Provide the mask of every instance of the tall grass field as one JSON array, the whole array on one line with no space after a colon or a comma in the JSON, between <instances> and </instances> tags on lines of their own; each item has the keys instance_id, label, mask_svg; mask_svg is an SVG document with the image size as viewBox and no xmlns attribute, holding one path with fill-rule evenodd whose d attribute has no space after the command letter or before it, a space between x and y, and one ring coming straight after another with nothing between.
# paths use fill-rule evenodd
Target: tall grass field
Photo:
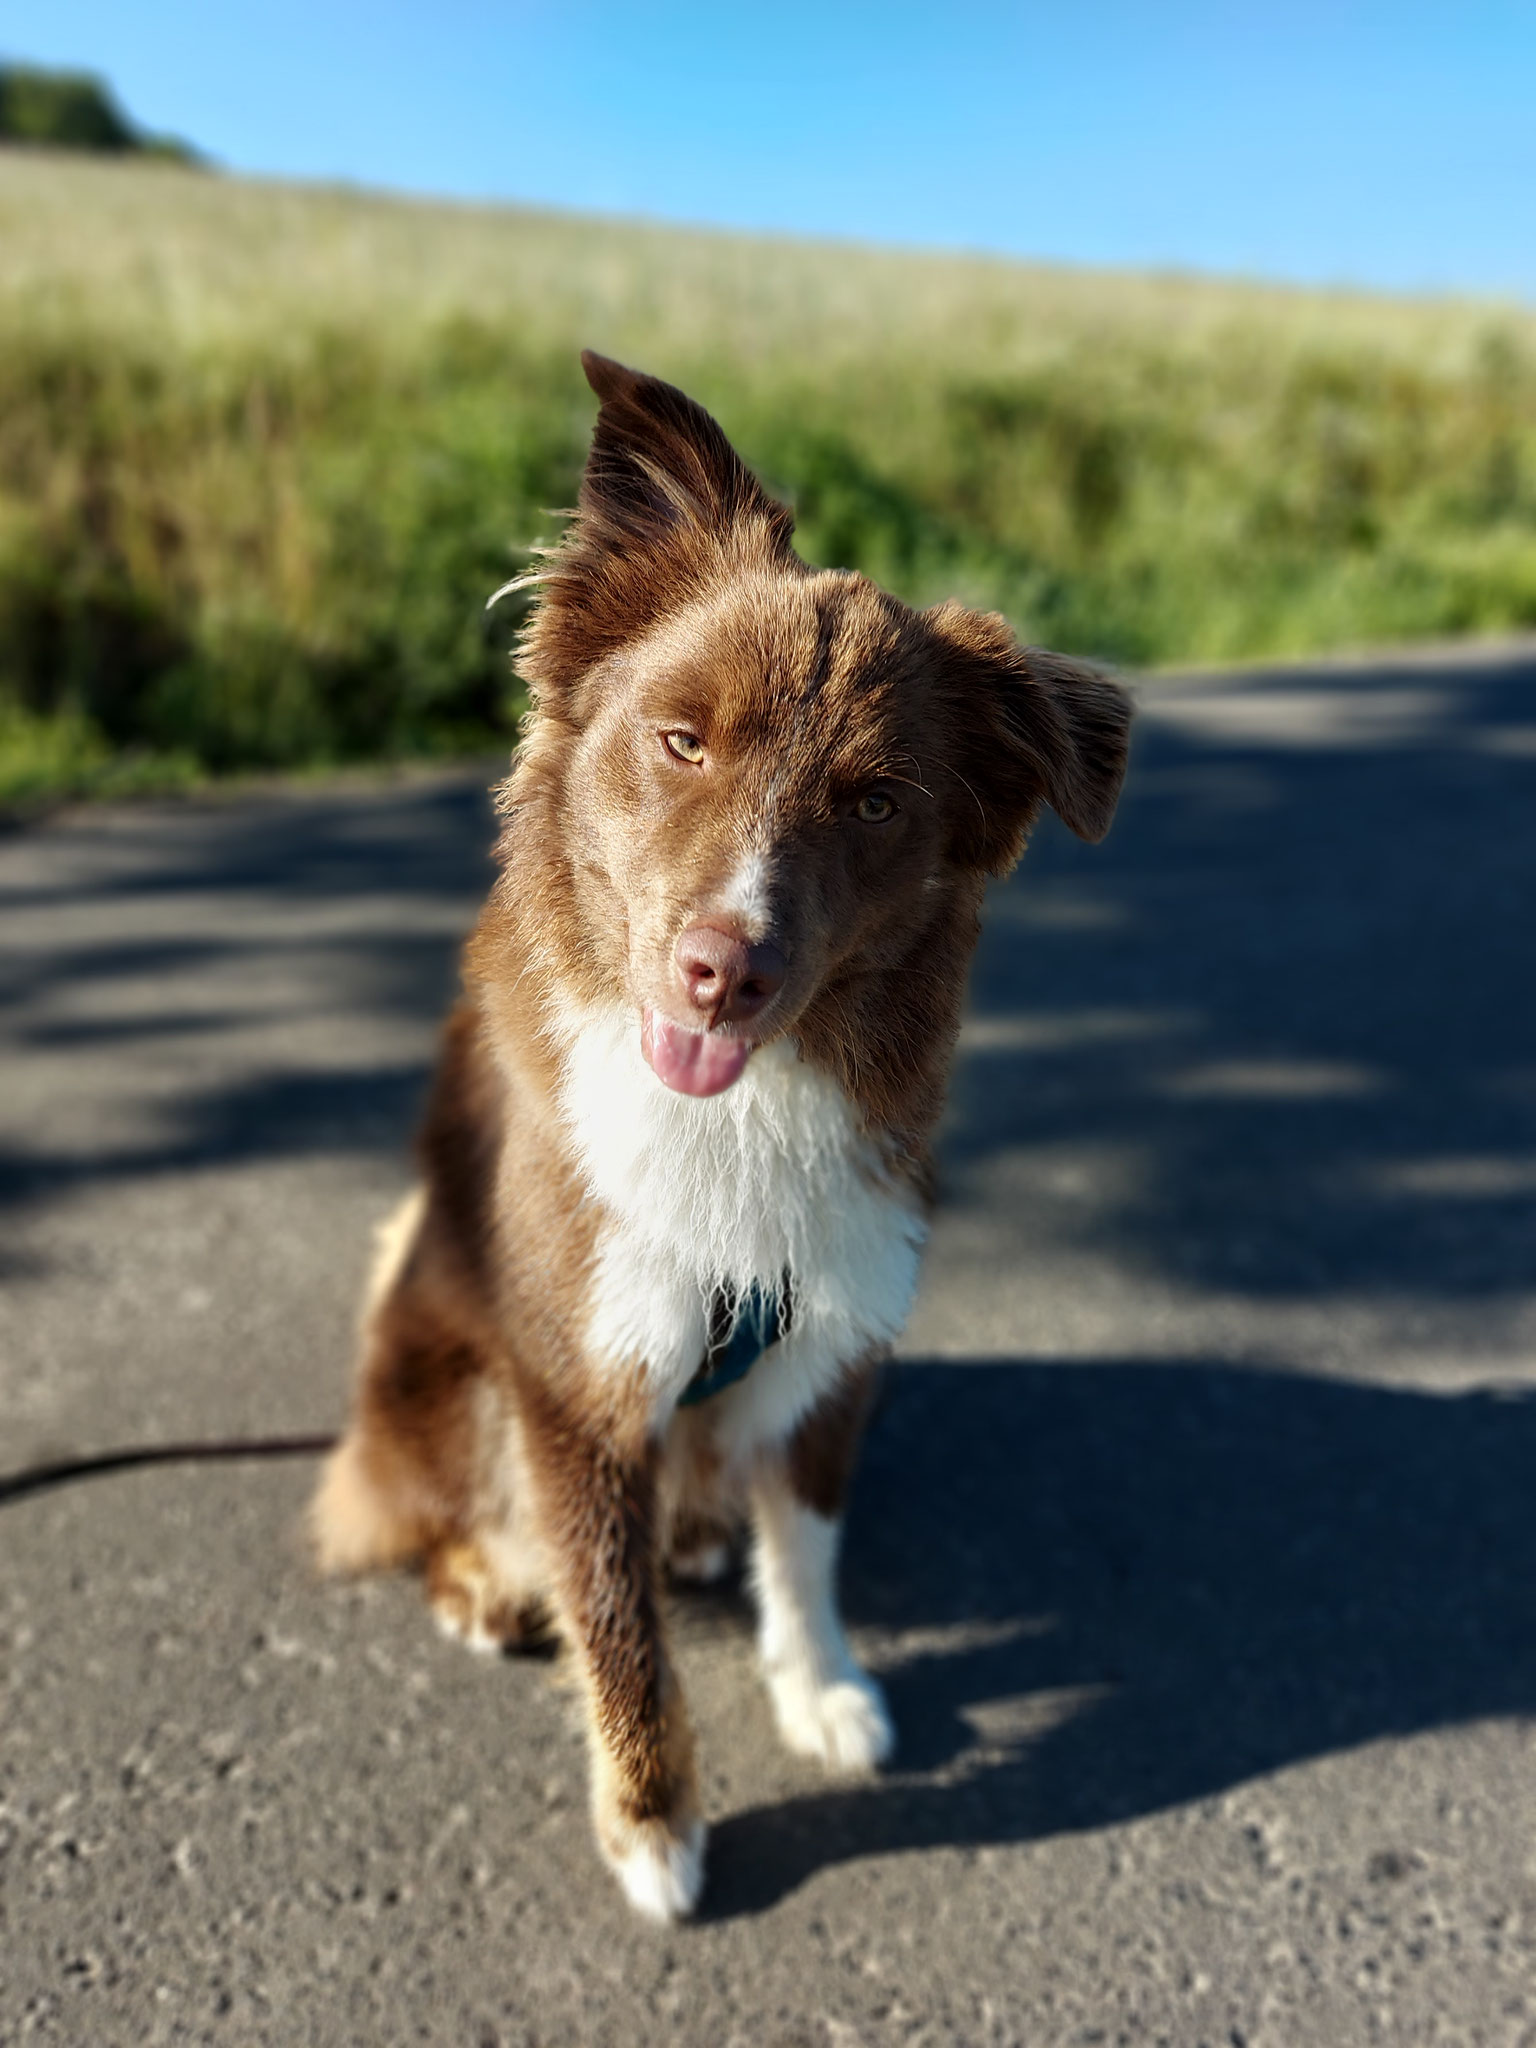
<instances>
[{"instance_id":1,"label":"tall grass field","mask_svg":"<svg viewBox=\"0 0 1536 2048\"><path fill-rule=\"evenodd\" d=\"M508 654L520 619L515 598L487 617L482 606L572 502L593 408L575 357L583 343L658 372L700 397L795 512L808 559L863 569L918 604L950 593L1005 612L1025 637L1132 666L1264 656L1536 624L1536 314L1520 308L1390 300L748 238L224 179L171 164L0 151L0 798L154 784L216 771L461 751L506 739L520 704Z\"/></svg>"}]
</instances>

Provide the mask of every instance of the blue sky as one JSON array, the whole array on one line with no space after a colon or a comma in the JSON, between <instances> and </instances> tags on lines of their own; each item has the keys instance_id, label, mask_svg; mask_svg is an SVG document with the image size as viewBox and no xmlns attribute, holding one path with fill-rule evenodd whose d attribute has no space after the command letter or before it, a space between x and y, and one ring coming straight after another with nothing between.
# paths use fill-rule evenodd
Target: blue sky
<instances>
[{"instance_id":1,"label":"blue sky","mask_svg":"<svg viewBox=\"0 0 1536 2048\"><path fill-rule=\"evenodd\" d=\"M13 0L0 16L0 49L11 55L102 70L143 123L187 135L232 169L791 232L989 250L1092 264L1166 266L1408 290L1449 288L1536 297L1536 4L1208 3L1204 0L1057 0L1057 4L812 4L616 5L607 0L435 0L207 0L195 7L163 0Z\"/></svg>"}]
</instances>

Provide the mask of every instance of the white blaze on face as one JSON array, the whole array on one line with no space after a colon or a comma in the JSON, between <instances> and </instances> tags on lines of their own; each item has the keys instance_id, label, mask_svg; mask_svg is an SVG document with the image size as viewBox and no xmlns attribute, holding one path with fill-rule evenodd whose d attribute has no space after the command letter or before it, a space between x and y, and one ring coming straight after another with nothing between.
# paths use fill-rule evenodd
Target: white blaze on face
<instances>
[{"instance_id":1,"label":"white blaze on face","mask_svg":"<svg viewBox=\"0 0 1536 2048\"><path fill-rule=\"evenodd\" d=\"M740 862L728 879L719 899L719 908L740 920L746 937L754 941L766 938L770 927L772 911L772 860L766 852L753 851Z\"/></svg>"}]
</instances>

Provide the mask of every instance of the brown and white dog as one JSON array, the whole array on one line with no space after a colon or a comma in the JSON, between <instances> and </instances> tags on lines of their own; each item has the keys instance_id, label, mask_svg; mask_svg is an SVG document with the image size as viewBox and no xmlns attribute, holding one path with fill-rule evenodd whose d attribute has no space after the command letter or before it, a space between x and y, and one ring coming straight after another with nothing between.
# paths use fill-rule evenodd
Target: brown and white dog
<instances>
[{"instance_id":1,"label":"brown and white dog","mask_svg":"<svg viewBox=\"0 0 1536 2048\"><path fill-rule=\"evenodd\" d=\"M851 1655L833 1586L841 1511L879 1360L903 1325L914 1291L930 1193L930 1157L986 880L1011 868L1043 803L1090 841L1108 830L1124 771L1130 710L1124 691L1087 665L1017 645L1002 620L948 604L917 614L855 573L811 570L791 550L791 515L762 491L710 417L675 388L589 353L582 361L601 403L574 524L536 577L541 592L520 660L535 702L501 800L500 875L473 935L419 1143L423 1185L392 1224L369 1297L352 1421L324 1476L313 1514L321 1564L345 1572L418 1558L439 1621L477 1646L515 1645L549 1611L574 1654L588 1699L597 1839L636 1907L663 1919L689 1913L701 1891L704 1833L689 1720L668 1656L657 1586L662 1564L709 1569L749 1519L764 1671L784 1740L839 1771L869 1770L889 1757L895 1737L880 1690Z\"/></svg>"}]
</instances>

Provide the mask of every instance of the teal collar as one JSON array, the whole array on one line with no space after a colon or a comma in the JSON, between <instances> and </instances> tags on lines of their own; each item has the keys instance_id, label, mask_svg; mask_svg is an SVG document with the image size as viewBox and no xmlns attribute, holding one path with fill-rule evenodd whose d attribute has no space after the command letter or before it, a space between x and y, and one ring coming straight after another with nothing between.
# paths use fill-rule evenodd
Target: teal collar
<instances>
[{"instance_id":1,"label":"teal collar","mask_svg":"<svg viewBox=\"0 0 1536 2048\"><path fill-rule=\"evenodd\" d=\"M765 1352L790 1331L792 1316L792 1293L787 1269L777 1289L754 1282L739 1296L718 1285L710 1301L707 1351L695 1374L679 1398L679 1406L699 1404L745 1378Z\"/></svg>"}]
</instances>

